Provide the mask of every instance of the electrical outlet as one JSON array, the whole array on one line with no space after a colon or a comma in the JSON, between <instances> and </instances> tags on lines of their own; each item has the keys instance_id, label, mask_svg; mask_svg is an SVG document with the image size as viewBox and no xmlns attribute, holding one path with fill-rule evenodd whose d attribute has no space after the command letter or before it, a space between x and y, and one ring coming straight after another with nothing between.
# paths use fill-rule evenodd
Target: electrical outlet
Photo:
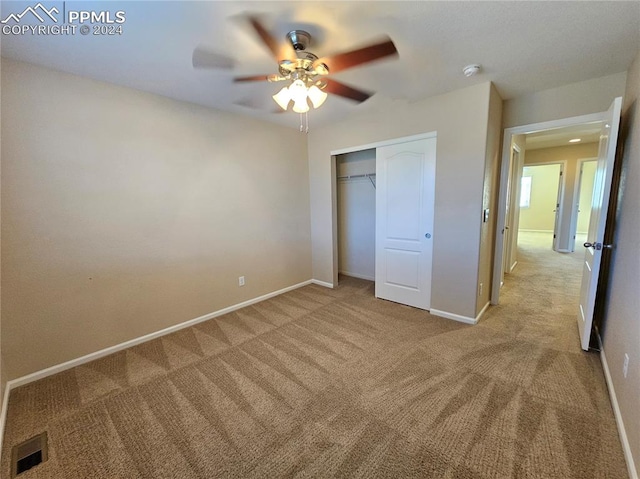
<instances>
[{"instance_id":1,"label":"electrical outlet","mask_svg":"<svg viewBox=\"0 0 640 479\"><path fill-rule=\"evenodd\" d=\"M479 285L479 287L478 296L482 296L483 290L483 284L482 281Z\"/></svg>"},{"instance_id":2,"label":"electrical outlet","mask_svg":"<svg viewBox=\"0 0 640 479\"><path fill-rule=\"evenodd\" d=\"M629 356L626 352L624 356L623 369L623 377L626 378L627 376L629 361Z\"/></svg>"},{"instance_id":3,"label":"electrical outlet","mask_svg":"<svg viewBox=\"0 0 640 479\"><path fill-rule=\"evenodd\" d=\"M238 283L240 287L245 285L245 278L244 276L240 276L238 280Z\"/></svg>"}]
</instances>

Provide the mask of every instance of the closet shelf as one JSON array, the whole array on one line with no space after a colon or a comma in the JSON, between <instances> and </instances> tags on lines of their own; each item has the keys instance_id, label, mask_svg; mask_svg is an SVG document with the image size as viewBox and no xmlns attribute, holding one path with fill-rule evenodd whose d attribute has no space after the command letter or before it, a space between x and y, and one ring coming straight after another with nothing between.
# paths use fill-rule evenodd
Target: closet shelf
<instances>
[{"instance_id":1,"label":"closet shelf","mask_svg":"<svg viewBox=\"0 0 640 479\"><path fill-rule=\"evenodd\" d=\"M367 174L347 175L342 176L338 176L338 180L346 180L362 178L368 178L375 190L376 186L376 185L373 179L376 175L375 173L371 173Z\"/></svg>"},{"instance_id":2,"label":"closet shelf","mask_svg":"<svg viewBox=\"0 0 640 479\"><path fill-rule=\"evenodd\" d=\"M365 178L374 177L377 175L374 173L370 173L366 174L348 175L341 176L338 176L338 179L348 179Z\"/></svg>"}]
</instances>

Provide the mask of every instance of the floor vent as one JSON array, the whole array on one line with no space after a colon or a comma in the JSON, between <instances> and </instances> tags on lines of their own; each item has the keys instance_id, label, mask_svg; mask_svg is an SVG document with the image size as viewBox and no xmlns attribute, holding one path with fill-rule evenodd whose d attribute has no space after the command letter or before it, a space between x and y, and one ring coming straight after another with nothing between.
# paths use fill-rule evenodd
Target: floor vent
<instances>
[{"instance_id":1,"label":"floor vent","mask_svg":"<svg viewBox=\"0 0 640 479\"><path fill-rule=\"evenodd\" d=\"M28 440L18 445L13 447L11 461L11 477L13 478L39 464L48 460L47 439L47 432L43 433Z\"/></svg>"}]
</instances>

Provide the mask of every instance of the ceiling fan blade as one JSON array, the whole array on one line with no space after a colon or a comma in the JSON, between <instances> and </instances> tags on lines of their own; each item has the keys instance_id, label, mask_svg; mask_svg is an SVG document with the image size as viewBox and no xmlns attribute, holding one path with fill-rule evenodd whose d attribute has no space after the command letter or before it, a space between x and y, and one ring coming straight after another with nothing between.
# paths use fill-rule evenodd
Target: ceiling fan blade
<instances>
[{"instance_id":1,"label":"ceiling fan blade","mask_svg":"<svg viewBox=\"0 0 640 479\"><path fill-rule=\"evenodd\" d=\"M366 63L390 56L397 56L398 54L396 47L390 38L386 36L386 40L358 49L318 59L313 65L325 63L329 68L329 72L332 74Z\"/></svg>"},{"instance_id":2,"label":"ceiling fan blade","mask_svg":"<svg viewBox=\"0 0 640 479\"><path fill-rule=\"evenodd\" d=\"M249 16L248 18L249 22L262 41L271 52L273 56L278 63L283 60L287 60L294 62L298 59L294 49L289 43L277 41L267 30L263 25L258 17L254 16Z\"/></svg>"},{"instance_id":3,"label":"ceiling fan blade","mask_svg":"<svg viewBox=\"0 0 640 479\"><path fill-rule=\"evenodd\" d=\"M192 57L192 63L194 68L211 69L232 69L235 67L236 61L232 58L218 53L203 45L199 45L194 49Z\"/></svg>"},{"instance_id":4,"label":"ceiling fan blade","mask_svg":"<svg viewBox=\"0 0 640 479\"><path fill-rule=\"evenodd\" d=\"M372 96L372 93L369 93L362 90L359 90L334 80L329 79L325 79L326 85L324 89L325 92L330 93L337 95L359 102L363 102Z\"/></svg>"},{"instance_id":5,"label":"ceiling fan blade","mask_svg":"<svg viewBox=\"0 0 640 479\"><path fill-rule=\"evenodd\" d=\"M289 78L276 74L270 74L268 75L259 75L236 77L234 78L234 82L246 82L259 81L278 82L287 80Z\"/></svg>"},{"instance_id":6,"label":"ceiling fan blade","mask_svg":"<svg viewBox=\"0 0 640 479\"><path fill-rule=\"evenodd\" d=\"M244 82L265 81L269 81L269 79L270 75L253 75L255 76L250 76L236 77L232 80L235 82Z\"/></svg>"}]
</instances>

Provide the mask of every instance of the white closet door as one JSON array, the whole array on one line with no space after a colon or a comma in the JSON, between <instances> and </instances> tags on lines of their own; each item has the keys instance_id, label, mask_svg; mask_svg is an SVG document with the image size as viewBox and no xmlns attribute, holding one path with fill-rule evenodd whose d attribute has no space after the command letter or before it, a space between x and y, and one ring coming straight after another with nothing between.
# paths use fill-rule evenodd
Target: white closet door
<instances>
[{"instance_id":1,"label":"white closet door","mask_svg":"<svg viewBox=\"0 0 640 479\"><path fill-rule=\"evenodd\" d=\"M428 310L430 306L431 290L432 256L436 149L436 138L431 138L377 148L376 161L377 188L376 193L376 262L375 285L376 297Z\"/></svg>"}]
</instances>

